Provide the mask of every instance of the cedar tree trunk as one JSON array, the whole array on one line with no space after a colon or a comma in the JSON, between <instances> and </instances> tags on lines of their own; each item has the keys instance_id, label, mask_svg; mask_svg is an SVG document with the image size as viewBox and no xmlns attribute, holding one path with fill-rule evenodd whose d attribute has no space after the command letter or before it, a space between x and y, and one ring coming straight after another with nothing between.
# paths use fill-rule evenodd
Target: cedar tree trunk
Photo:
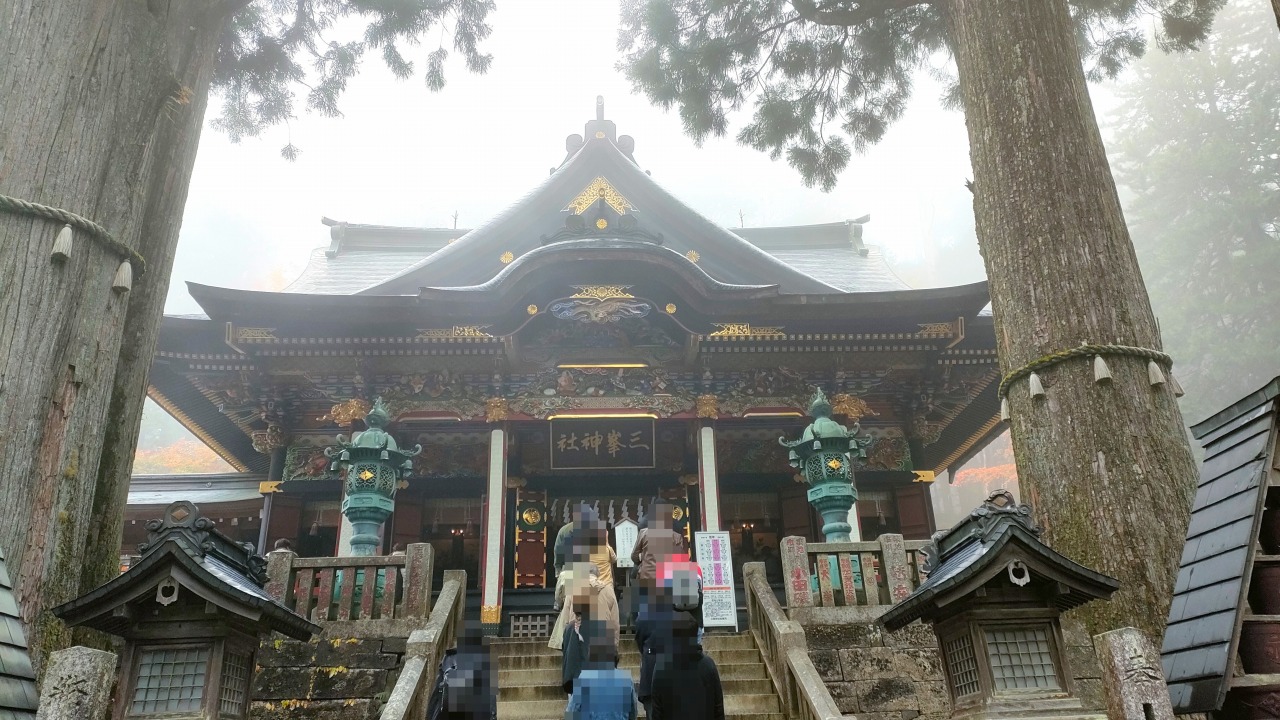
<instances>
[{"instance_id":1,"label":"cedar tree trunk","mask_svg":"<svg viewBox=\"0 0 1280 720\"><path fill-rule=\"evenodd\" d=\"M1161 349L1161 340L1126 227L1087 89L1066 0L947 0L942 4L958 68L974 171L976 228L990 284L1001 369L1005 374L1047 354L1091 342ZM1120 579L1122 588L1109 603L1092 603L1078 613L1092 634L1130 625L1141 629L1160 647L1186 531L1197 471L1179 409L1169 385L1150 386L1145 361L1135 357L1107 357L1114 381L1095 384L1091 358L1075 358L1040 372L1048 397L1031 400L1026 378L1009 389L1012 440L1024 499L1032 505L1051 547L1080 563Z\"/></svg>"},{"instance_id":2,"label":"cedar tree trunk","mask_svg":"<svg viewBox=\"0 0 1280 720\"><path fill-rule=\"evenodd\" d=\"M67 645L69 634L46 610L92 588L116 564L128 471L149 365L204 111L218 38L236 6L228 1L162 0L0 0L0 36L7 38L0 59L0 193L76 213L98 223L150 261L145 276L135 266L132 292L113 293L112 282L122 257L77 230L69 259L51 262L50 251L60 225L46 219L0 212L0 504L6 515L0 533L38 669L51 651ZM100 458L109 442L105 482L99 483Z\"/></svg>"}]
</instances>

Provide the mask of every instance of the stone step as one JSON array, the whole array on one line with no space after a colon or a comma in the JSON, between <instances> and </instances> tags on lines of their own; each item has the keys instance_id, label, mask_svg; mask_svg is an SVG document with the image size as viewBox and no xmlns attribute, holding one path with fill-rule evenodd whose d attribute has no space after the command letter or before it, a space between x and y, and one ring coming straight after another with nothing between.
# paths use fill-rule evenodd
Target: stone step
<instances>
[{"instance_id":1,"label":"stone step","mask_svg":"<svg viewBox=\"0 0 1280 720\"><path fill-rule=\"evenodd\" d=\"M562 720L568 697L562 694L559 698L540 700L523 700L511 701L500 699L498 705L498 720ZM752 694L750 695L730 695L725 697L725 709L727 717L748 720L785 720L777 696L770 694ZM642 705L639 714L644 717Z\"/></svg>"},{"instance_id":2,"label":"stone step","mask_svg":"<svg viewBox=\"0 0 1280 720\"><path fill-rule=\"evenodd\" d=\"M499 688L518 686L543 685L555 686L559 681L562 668L558 666L534 669L499 670ZM763 663L721 664L717 665L722 680L744 680L767 681L767 671ZM640 670L638 666L620 666L630 671L634 680L638 681Z\"/></svg>"},{"instance_id":3,"label":"stone step","mask_svg":"<svg viewBox=\"0 0 1280 720\"><path fill-rule=\"evenodd\" d=\"M522 670L557 667L561 664L561 653L548 648L535 654L521 655L505 655L497 657L499 670ZM754 648L742 650L711 650L706 653L718 664L736 664L760 662L760 655ZM639 666L640 655L633 648L629 651L624 650L619 657L619 667L631 668Z\"/></svg>"},{"instance_id":4,"label":"stone step","mask_svg":"<svg viewBox=\"0 0 1280 720\"><path fill-rule=\"evenodd\" d=\"M557 684L558 676L549 683L533 685L508 685L499 680L499 701L515 701L522 702L563 699L567 696ZM758 679L739 679L729 680L722 677L722 688L726 699L733 696L759 695L762 688L762 681Z\"/></svg>"},{"instance_id":5,"label":"stone step","mask_svg":"<svg viewBox=\"0 0 1280 720\"><path fill-rule=\"evenodd\" d=\"M511 638L494 638L489 644L491 654L495 657L510 655L538 654L544 651L554 651L547 646L547 639ZM733 635L727 634L706 634L703 639L703 647L709 651L720 650L742 650L755 648L754 637L746 633ZM624 652L636 649L634 637L630 635L622 635L619 644Z\"/></svg>"}]
</instances>

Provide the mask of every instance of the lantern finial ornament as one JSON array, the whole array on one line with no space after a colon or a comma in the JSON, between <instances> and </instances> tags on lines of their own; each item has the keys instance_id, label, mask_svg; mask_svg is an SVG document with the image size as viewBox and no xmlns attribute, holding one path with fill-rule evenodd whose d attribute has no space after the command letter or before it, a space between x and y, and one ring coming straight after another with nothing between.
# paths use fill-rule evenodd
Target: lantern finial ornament
<instances>
[{"instance_id":1,"label":"lantern finial ornament","mask_svg":"<svg viewBox=\"0 0 1280 720\"><path fill-rule=\"evenodd\" d=\"M376 554L380 543L379 528L394 510L394 496L403 478L411 474L413 457L421 452L420 444L409 451L401 450L395 438L385 430L391 419L389 411L379 396L364 418L368 429L354 434L349 441L342 435L337 436L337 445L325 449L325 455L332 459L331 470L341 470L345 481L346 496L340 509L352 524L351 554L357 556L371 556Z\"/></svg>"},{"instance_id":2,"label":"lantern finial ornament","mask_svg":"<svg viewBox=\"0 0 1280 720\"><path fill-rule=\"evenodd\" d=\"M824 518L823 534L827 542L849 541L854 528L848 521L850 510L856 505L857 493L854 487L853 456L865 459L870 438L860 437L858 422L850 429L832 419L832 406L822 389L818 388L810 401L808 409L813 421L804 431L798 440L790 441L779 437L779 443L789 449L790 466L799 469L809 485L808 499Z\"/></svg>"}]
</instances>

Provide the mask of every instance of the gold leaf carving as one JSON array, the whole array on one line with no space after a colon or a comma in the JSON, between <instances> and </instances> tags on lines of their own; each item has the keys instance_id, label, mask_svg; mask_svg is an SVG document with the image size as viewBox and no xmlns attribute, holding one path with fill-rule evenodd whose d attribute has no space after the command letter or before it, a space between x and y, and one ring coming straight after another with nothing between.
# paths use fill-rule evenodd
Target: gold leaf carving
<instances>
[{"instance_id":1,"label":"gold leaf carving","mask_svg":"<svg viewBox=\"0 0 1280 720\"><path fill-rule=\"evenodd\" d=\"M372 406L368 401L360 398L353 398L333 406L328 414L318 419L322 421L330 420L341 426L348 426L357 419L363 419L369 412Z\"/></svg>"},{"instance_id":2,"label":"gold leaf carving","mask_svg":"<svg viewBox=\"0 0 1280 720\"><path fill-rule=\"evenodd\" d=\"M274 333L276 328L257 328L246 327L242 328L236 328L236 338L241 341L248 340L274 340L278 339Z\"/></svg>"},{"instance_id":3,"label":"gold leaf carving","mask_svg":"<svg viewBox=\"0 0 1280 720\"><path fill-rule=\"evenodd\" d=\"M468 338L490 338L494 336L484 331L490 326L454 326L450 328L420 329L416 339L445 339Z\"/></svg>"},{"instance_id":4,"label":"gold leaf carving","mask_svg":"<svg viewBox=\"0 0 1280 720\"><path fill-rule=\"evenodd\" d=\"M487 399L485 412L486 422L492 423L506 420L511 412L509 403L506 398L496 397Z\"/></svg>"},{"instance_id":5,"label":"gold leaf carving","mask_svg":"<svg viewBox=\"0 0 1280 720\"><path fill-rule=\"evenodd\" d=\"M714 419L719 417L720 412L718 397L712 394L699 395L696 399L696 416L699 418Z\"/></svg>"},{"instance_id":6,"label":"gold leaf carving","mask_svg":"<svg viewBox=\"0 0 1280 720\"><path fill-rule=\"evenodd\" d=\"M569 203L564 210L579 216L597 201L603 199L606 204L619 214L624 214L634 209L630 202L623 196L602 176L598 176L576 196Z\"/></svg>"},{"instance_id":7,"label":"gold leaf carving","mask_svg":"<svg viewBox=\"0 0 1280 720\"><path fill-rule=\"evenodd\" d=\"M877 415L864 400L853 395L845 393L835 394L831 401L833 414L846 416L852 422L856 422L863 417Z\"/></svg>"},{"instance_id":8,"label":"gold leaf carving","mask_svg":"<svg viewBox=\"0 0 1280 720\"><path fill-rule=\"evenodd\" d=\"M781 338L786 337L782 327L754 327L748 323L715 323L714 325L719 329L709 334L708 337L716 338L733 337L756 338Z\"/></svg>"},{"instance_id":9,"label":"gold leaf carving","mask_svg":"<svg viewBox=\"0 0 1280 720\"><path fill-rule=\"evenodd\" d=\"M614 299L634 299L634 295L627 292L632 286L610 285L601 286L574 286L577 291L571 297L577 299L593 299L602 301Z\"/></svg>"}]
</instances>

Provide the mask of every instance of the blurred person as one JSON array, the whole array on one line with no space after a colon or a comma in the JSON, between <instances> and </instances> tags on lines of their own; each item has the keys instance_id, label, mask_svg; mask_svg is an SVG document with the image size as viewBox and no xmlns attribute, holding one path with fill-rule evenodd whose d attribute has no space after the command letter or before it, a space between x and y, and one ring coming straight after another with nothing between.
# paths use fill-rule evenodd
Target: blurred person
<instances>
[{"instance_id":1,"label":"blurred person","mask_svg":"<svg viewBox=\"0 0 1280 720\"><path fill-rule=\"evenodd\" d=\"M442 659L435 683L428 701L427 720L497 720L498 677L488 649L484 644L480 627L475 622L467 622L454 648L448 649Z\"/></svg>"},{"instance_id":2,"label":"blurred person","mask_svg":"<svg viewBox=\"0 0 1280 720\"><path fill-rule=\"evenodd\" d=\"M612 647L616 655L620 637L617 605L611 589L600 581L594 566L587 563L589 583L570 599L574 620L565 626L562 644L562 689L568 694L572 693L573 684L587 660L587 648L594 644Z\"/></svg>"},{"instance_id":3,"label":"blurred person","mask_svg":"<svg viewBox=\"0 0 1280 720\"><path fill-rule=\"evenodd\" d=\"M587 660L573 688L565 714L566 720L637 720L636 699L630 672L618 668L618 649L607 642L607 638L596 635L587 643Z\"/></svg>"},{"instance_id":4,"label":"blurred person","mask_svg":"<svg viewBox=\"0 0 1280 720\"><path fill-rule=\"evenodd\" d=\"M673 644L670 653L660 658L653 676L651 701L647 708L648 720L725 720L723 688L715 662L705 654L697 639L699 624L691 614L678 611L672 625Z\"/></svg>"},{"instance_id":5,"label":"blurred person","mask_svg":"<svg viewBox=\"0 0 1280 720\"><path fill-rule=\"evenodd\" d=\"M658 564L674 555L688 559L688 549L683 536L674 530L673 512L674 506L666 501L658 501L650 505L650 510L646 517L646 526L639 533L631 558L637 567L637 578L652 580L656 577Z\"/></svg>"},{"instance_id":6,"label":"blurred person","mask_svg":"<svg viewBox=\"0 0 1280 720\"><path fill-rule=\"evenodd\" d=\"M674 642L672 631L675 614L671 601L669 589L655 586L649 581L642 581L641 590L645 601L641 605L637 618L634 638L640 655L640 675L637 687L637 695L648 716L652 717L651 692L653 674L660 657L670 653Z\"/></svg>"}]
</instances>

